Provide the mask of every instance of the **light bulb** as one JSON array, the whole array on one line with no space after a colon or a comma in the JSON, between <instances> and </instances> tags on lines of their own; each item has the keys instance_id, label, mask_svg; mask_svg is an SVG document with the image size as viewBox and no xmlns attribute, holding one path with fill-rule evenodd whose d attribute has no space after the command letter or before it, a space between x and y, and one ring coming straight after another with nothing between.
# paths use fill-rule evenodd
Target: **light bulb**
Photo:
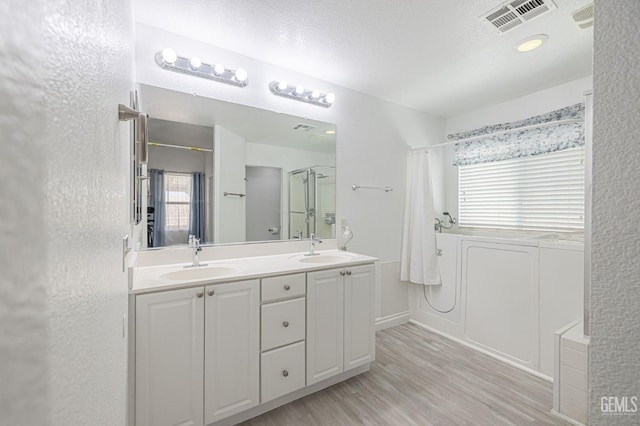
<instances>
[{"instance_id":1,"label":"light bulb","mask_svg":"<svg viewBox=\"0 0 640 426\"><path fill-rule=\"evenodd\" d=\"M295 94L298 95L302 95L304 92L304 87L301 85L297 85L295 89Z\"/></svg>"},{"instance_id":2,"label":"light bulb","mask_svg":"<svg viewBox=\"0 0 640 426\"><path fill-rule=\"evenodd\" d=\"M288 86L288 83L285 81L283 80L279 82L277 86L277 89L280 91L286 90Z\"/></svg>"},{"instance_id":3,"label":"light bulb","mask_svg":"<svg viewBox=\"0 0 640 426\"><path fill-rule=\"evenodd\" d=\"M311 96L312 98L316 99L320 97L320 91L316 89L312 91Z\"/></svg>"},{"instance_id":4,"label":"light bulb","mask_svg":"<svg viewBox=\"0 0 640 426\"><path fill-rule=\"evenodd\" d=\"M248 76L247 71L242 68L238 68L235 73L235 79L240 82L243 82L247 80Z\"/></svg>"},{"instance_id":5,"label":"light bulb","mask_svg":"<svg viewBox=\"0 0 640 426\"><path fill-rule=\"evenodd\" d=\"M192 57L190 60L190 67L195 70L197 70L202 65L202 61L197 57Z\"/></svg>"},{"instance_id":6,"label":"light bulb","mask_svg":"<svg viewBox=\"0 0 640 426\"><path fill-rule=\"evenodd\" d=\"M162 57L164 62L170 64L174 64L177 59L177 53L171 48L164 48L162 51Z\"/></svg>"},{"instance_id":7,"label":"light bulb","mask_svg":"<svg viewBox=\"0 0 640 426\"><path fill-rule=\"evenodd\" d=\"M215 64L214 69L214 73L217 75L222 75L225 71L225 67L221 64Z\"/></svg>"},{"instance_id":8,"label":"light bulb","mask_svg":"<svg viewBox=\"0 0 640 426\"><path fill-rule=\"evenodd\" d=\"M335 102L336 98L334 94L333 93L329 93L324 97L324 101L327 103L331 104Z\"/></svg>"}]
</instances>

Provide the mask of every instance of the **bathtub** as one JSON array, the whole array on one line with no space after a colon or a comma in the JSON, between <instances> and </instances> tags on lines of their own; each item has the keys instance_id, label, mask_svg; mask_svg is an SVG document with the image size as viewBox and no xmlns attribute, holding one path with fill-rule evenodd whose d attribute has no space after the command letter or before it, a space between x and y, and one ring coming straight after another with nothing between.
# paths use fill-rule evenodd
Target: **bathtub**
<instances>
[{"instance_id":1,"label":"bathtub","mask_svg":"<svg viewBox=\"0 0 640 426\"><path fill-rule=\"evenodd\" d=\"M581 242L560 240L556 235L534 236L456 233L443 233L436 236L436 245L441 252L439 263L443 285L429 287L414 285L411 309L411 317L413 321L490 355L549 379L553 376L554 332L568 323L582 318L583 300L583 246Z\"/></svg>"}]
</instances>

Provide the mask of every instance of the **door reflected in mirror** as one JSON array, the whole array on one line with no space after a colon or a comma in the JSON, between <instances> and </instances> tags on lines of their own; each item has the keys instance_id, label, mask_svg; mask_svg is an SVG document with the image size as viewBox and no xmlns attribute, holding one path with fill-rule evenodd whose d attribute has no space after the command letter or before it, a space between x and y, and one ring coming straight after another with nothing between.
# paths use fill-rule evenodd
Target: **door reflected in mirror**
<instances>
[{"instance_id":1,"label":"door reflected in mirror","mask_svg":"<svg viewBox=\"0 0 640 426\"><path fill-rule=\"evenodd\" d=\"M149 114L149 160L147 168L148 179L141 181L148 197L142 197L142 210L147 211L146 220L147 238L143 245L150 248L187 244L189 235L194 235L204 244L216 244L308 238L312 232L323 238L335 238L336 186L335 152L336 130L332 124L145 85L138 85L142 109Z\"/></svg>"}]
</instances>

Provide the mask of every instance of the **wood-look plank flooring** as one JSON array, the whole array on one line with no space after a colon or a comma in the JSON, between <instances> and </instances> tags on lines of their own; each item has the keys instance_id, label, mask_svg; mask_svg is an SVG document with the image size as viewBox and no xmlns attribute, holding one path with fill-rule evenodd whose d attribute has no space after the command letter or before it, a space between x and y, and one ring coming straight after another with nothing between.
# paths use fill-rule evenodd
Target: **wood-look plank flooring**
<instances>
[{"instance_id":1,"label":"wood-look plank flooring","mask_svg":"<svg viewBox=\"0 0 640 426\"><path fill-rule=\"evenodd\" d=\"M244 422L246 426L319 425L515 425L569 425L550 414L552 406L552 384L413 324L403 324L377 333L376 359L370 371Z\"/></svg>"}]
</instances>

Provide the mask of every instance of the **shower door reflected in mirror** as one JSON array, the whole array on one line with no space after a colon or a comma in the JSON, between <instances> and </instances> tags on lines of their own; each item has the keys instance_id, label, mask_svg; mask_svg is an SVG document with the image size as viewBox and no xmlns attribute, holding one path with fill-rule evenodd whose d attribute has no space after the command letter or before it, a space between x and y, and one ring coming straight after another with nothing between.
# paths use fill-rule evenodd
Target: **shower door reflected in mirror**
<instances>
[{"instance_id":1,"label":"shower door reflected in mirror","mask_svg":"<svg viewBox=\"0 0 640 426\"><path fill-rule=\"evenodd\" d=\"M289 225L290 233L289 238L309 238L312 233L321 238L335 238L335 218L336 210L335 201L336 197L335 190L335 167L317 165L312 167L293 171L289 173Z\"/></svg>"},{"instance_id":2,"label":"shower door reflected in mirror","mask_svg":"<svg viewBox=\"0 0 640 426\"><path fill-rule=\"evenodd\" d=\"M148 212L146 219L147 237L143 248L186 244L189 233L198 236L203 244L219 244L308 238L312 232L323 238L335 237L335 125L327 123L141 84L139 88L141 106L149 115L149 150L148 179L142 181L144 192L142 211Z\"/></svg>"}]
</instances>

